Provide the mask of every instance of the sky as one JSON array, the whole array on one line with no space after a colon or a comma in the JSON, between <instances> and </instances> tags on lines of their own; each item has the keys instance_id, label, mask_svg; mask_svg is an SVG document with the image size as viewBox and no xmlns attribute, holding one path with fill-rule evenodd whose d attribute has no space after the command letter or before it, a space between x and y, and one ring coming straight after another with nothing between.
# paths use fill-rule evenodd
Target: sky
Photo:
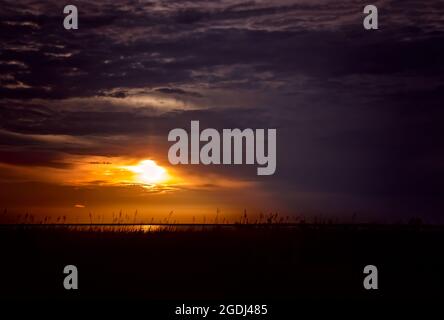
<instances>
[{"instance_id":1,"label":"sky","mask_svg":"<svg viewBox=\"0 0 444 320\"><path fill-rule=\"evenodd\" d=\"M86 221L92 215L95 221L109 221L121 212L135 219L160 219L210 221L216 216L238 217L246 210L251 215L276 212L283 216L348 221L352 216L365 221L394 222L417 216L430 223L443 223L444 137L443 131L444 65L444 4L438 0L420 1L398 0L372 1L379 8L379 29L370 31L363 29L363 9L367 2L350 0L204 1L72 1L79 11L79 30L63 29L63 3L56 1L1 1L0 22L0 201L4 217L33 215L37 218L65 216L71 221ZM169 165L167 133L174 128L189 129L191 120L199 120L202 128L277 128L277 170L273 176L257 176L255 166ZM156 182L144 180L139 173L145 160L155 161L150 170L164 170L165 177Z\"/></svg>"}]
</instances>

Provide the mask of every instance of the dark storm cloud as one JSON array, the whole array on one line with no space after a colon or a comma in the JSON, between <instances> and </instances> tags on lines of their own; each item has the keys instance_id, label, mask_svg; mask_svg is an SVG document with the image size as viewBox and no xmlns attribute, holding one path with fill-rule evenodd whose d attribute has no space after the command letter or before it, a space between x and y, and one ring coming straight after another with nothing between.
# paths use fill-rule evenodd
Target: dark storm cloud
<instances>
[{"instance_id":1,"label":"dark storm cloud","mask_svg":"<svg viewBox=\"0 0 444 320\"><path fill-rule=\"evenodd\" d=\"M0 151L0 158L2 161L2 163L11 164L22 166L39 166L57 168L69 168L70 164L63 162L63 155L57 153L51 152L29 152L29 150L13 151Z\"/></svg>"},{"instance_id":2,"label":"dark storm cloud","mask_svg":"<svg viewBox=\"0 0 444 320\"><path fill-rule=\"evenodd\" d=\"M166 136L173 127L189 127L190 121L197 119L201 119L205 127L221 129L227 127L233 127L246 128L251 127L262 128L268 126L269 110L245 109L234 112L228 109L220 110L209 110L177 111L159 115L144 114L144 110L122 111L68 111L46 110L40 105L24 105L20 107L16 105L11 106L7 105L0 105L0 118L3 128L9 131L25 134L37 134L41 135L50 134L79 136L92 135L97 135L101 136L125 134L134 135L159 135Z\"/></svg>"},{"instance_id":3,"label":"dark storm cloud","mask_svg":"<svg viewBox=\"0 0 444 320\"><path fill-rule=\"evenodd\" d=\"M145 135L164 137L171 128L188 126L190 120L200 120L203 126L219 128L241 127L279 127L277 174L267 181L277 195L294 206L324 208L370 208L372 203L375 210L396 208L416 210L425 200L429 211L439 211L440 181L444 180L442 130L444 87L442 58L444 54L444 9L441 1L376 1L380 12L380 30L368 33L362 26L364 1L240 1L76 1L80 13L79 30L67 31L62 28L62 2L2 1L0 38L3 46L0 56L0 115L2 150L17 146L56 152L111 154L116 146L97 146L97 137L125 136L128 140ZM31 135L66 135L91 139L92 146L59 144L35 139ZM316 199L325 199L325 206L299 195L304 192L313 194ZM141 104L147 96L154 99Z\"/></svg>"},{"instance_id":4,"label":"dark storm cloud","mask_svg":"<svg viewBox=\"0 0 444 320\"><path fill-rule=\"evenodd\" d=\"M361 73L372 74L378 73L417 72L439 75L442 71L442 63L434 67L427 63L418 63L418 59L438 59L443 50L442 41L437 41L442 31L438 21L427 22L426 15L433 7L415 10L417 19L425 24L408 26L397 21L408 18L408 11L395 11L396 3L384 4L394 17L387 17L386 27L391 32L366 33L361 27L362 13L357 1L346 1L338 3L311 2L295 4L288 1L278 2L274 5L255 5L233 6L233 2L227 2L225 6L208 3L199 7L183 2L137 4L132 2L104 3L100 7L79 1L81 27L74 32L63 30L61 23L61 4L50 2L39 7L23 2L15 9L10 3L2 18L2 41L6 45L0 57L3 62L18 61L24 64L29 72L20 72L18 65L1 64L2 72L12 74L16 80L26 84L27 88L2 88L1 96L13 98L57 98L96 94L100 91L117 87L152 87L173 84L180 85L196 80L195 72L202 70L212 72L214 68L244 66L240 78L256 72L270 72L273 79L291 81L292 76L299 74L321 78ZM230 85L231 75L212 76L208 79L211 86ZM156 4L166 6L156 11ZM25 7L32 11L26 14ZM230 87L239 85L233 82ZM254 83L247 86L255 88Z\"/></svg>"},{"instance_id":5,"label":"dark storm cloud","mask_svg":"<svg viewBox=\"0 0 444 320\"><path fill-rule=\"evenodd\" d=\"M202 95L198 93L194 92L190 92L179 88L159 88L154 91L156 91L168 94L177 95L187 95L197 97L202 97Z\"/></svg>"}]
</instances>

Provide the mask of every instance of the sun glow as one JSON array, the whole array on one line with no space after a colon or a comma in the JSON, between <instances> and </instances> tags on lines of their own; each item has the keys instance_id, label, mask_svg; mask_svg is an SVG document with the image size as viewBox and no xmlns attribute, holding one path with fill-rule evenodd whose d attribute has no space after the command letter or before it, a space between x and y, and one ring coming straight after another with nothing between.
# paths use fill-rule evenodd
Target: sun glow
<instances>
[{"instance_id":1,"label":"sun glow","mask_svg":"<svg viewBox=\"0 0 444 320\"><path fill-rule=\"evenodd\" d=\"M148 184L154 184L164 182L168 178L166 169L158 165L155 161L151 160L141 160L137 165L131 166L125 166L124 169L128 170L136 174L136 178L138 182Z\"/></svg>"}]
</instances>

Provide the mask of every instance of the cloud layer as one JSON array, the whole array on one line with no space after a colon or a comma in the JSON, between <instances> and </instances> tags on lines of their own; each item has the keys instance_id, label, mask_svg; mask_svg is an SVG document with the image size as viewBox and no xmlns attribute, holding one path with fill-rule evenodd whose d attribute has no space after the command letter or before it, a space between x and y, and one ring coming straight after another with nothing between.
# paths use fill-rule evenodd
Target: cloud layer
<instances>
[{"instance_id":1,"label":"cloud layer","mask_svg":"<svg viewBox=\"0 0 444 320\"><path fill-rule=\"evenodd\" d=\"M55 168L69 171L74 157L151 157L166 163L167 131L177 127L188 127L190 120L199 120L202 126L218 128L278 128L278 173L264 182L253 176L248 168L192 167L184 168L188 175L212 175L229 179L254 182L259 190L271 196L275 206L285 211L338 213L359 210L380 218L389 213L394 216L418 214L437 219L442 209L440 184L443 178L442 102L443 98L444 10L441 1L376 1L380 15L380 29L371 33L362 28L364 2L351 0L331 1L133 1L75 1L79 11L79 30L63 30L63 7L59 1L21 1L1 1L0 106L0 162L6 166ZM0 176L4 183L13 183L17 178L5 172Z\"/></svg>"}]
</instances>

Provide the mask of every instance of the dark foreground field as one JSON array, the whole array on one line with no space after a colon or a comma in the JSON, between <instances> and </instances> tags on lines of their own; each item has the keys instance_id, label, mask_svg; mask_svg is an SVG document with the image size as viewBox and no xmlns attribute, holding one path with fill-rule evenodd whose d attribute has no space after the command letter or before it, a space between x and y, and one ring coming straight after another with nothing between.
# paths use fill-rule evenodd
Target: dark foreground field
<instances>
[{"instance_id":1,"label":"dark foreground field","mask_svg":"<svg viewBox=\"0 0 444 320\"><path fill-rule=\"evenodd\" d=\"M10 299L79 299L128 298L185 301L195 299L245 300L249 301L311 299L426 299L443 297L444 288L444 232L442 228L410 226L306 226L292 228L275 226L259 227L244 226L206 230L159 232L117 232L77 231L65 228L0 227L1 258L0 269L0 297ZM363 267L369 264L376 265L379 270L379 290L367 291L363 288ZM70 264L77 266L79 273L79 289L67 291L63 287L63 267Z\"/></svg>"}]
</instances>

